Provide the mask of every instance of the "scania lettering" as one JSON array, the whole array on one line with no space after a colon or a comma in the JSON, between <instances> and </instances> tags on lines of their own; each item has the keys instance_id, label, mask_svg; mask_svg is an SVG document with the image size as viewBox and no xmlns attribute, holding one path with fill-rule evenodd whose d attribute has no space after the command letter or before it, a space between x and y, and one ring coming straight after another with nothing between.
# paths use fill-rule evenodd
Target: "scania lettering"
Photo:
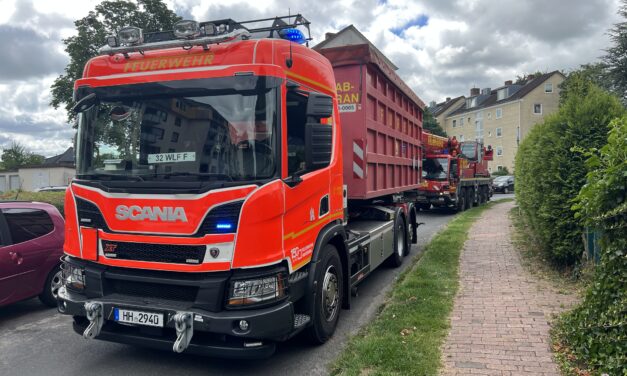
<instances>
[{"instance_id":1,"label":"scania lettering","mask_svg":"<svg viewBox=\"0 0 627 376\"><path fill-rule=\"evenodd\" d=\"M184 209L181 207L160 207L156 206L150 207L142 207L135 205L129 207L124 205L118 205L116 208L116 218L120 220L125 220L129 219L135 221L139 221L146 220L155 221L174 222L178 221L187 222L187 220Z\"/></svg>"},{"instance_id":2,"label":"scania lettering","mask_svg":"<svg viewBox=\"0 0 627 376\"><path fill-rule=\"evenodd\" d=\"M74 85L78 122L76 175L65 195L66 235L63 271L64 285L59 293L59 312L73 316L73 329L86 338L153 347L171 351L237 358L255 358L271 356L277 344L301 333L321 345L332 336L343 309L350 309L352 296L364 278L381 265L400 266L418 236L415 203L421 177L423 101L396 75L394 66L367 40L355 45L330 44L308 49L309 22L300 15L242 22L227 20L208 22L181 21L172 32L144 33L130 26L119 31L84 68L84 75Z\"/></svg>"}]
</instances>

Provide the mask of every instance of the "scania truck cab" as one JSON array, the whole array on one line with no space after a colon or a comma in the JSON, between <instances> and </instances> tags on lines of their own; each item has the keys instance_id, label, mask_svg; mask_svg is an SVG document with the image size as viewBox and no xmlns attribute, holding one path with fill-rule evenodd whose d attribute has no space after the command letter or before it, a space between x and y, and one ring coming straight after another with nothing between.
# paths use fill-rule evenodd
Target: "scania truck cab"
<instances>
[{"instance_id":1,"label":"scania truck cab","mask_svg":"<svg viewBox=\"0 0 627 376\"><path fill-rule=\"evenodd\" d=\"M173 31L147 34L132 26L109 38L100 55L90 60L75 85L76 110L78 114L77 175L65 195L66 237L64 248L64 286L59 294L59 312L74 316L73 329L84 337L224 357L264 357L273 353L277 341L285 340L304 330L314 343L324 343L333 333L342 308L350 308L351 289L384 261L399 266L416 236L415 210L399 188L383 202L363 200L349 204L343 176L342 136L333 66L325 57L304 45L309 22L300 15L245 22L222 20L200 23L182 20ZM416 187L420 174L416 163L410 168ZM422 108L417 105L411 112L421 119ZM270 27L251 27L269 21Z\"/></svg>"}]
</instances>

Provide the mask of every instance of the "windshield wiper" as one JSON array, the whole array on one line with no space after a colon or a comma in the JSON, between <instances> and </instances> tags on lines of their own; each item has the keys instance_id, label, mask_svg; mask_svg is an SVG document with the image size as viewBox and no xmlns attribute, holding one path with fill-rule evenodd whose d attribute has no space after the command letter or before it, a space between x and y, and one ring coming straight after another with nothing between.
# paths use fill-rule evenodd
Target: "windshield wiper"
<instances>
[{"instance_id":1,"label":"windshield wiper","mask_svg":"<svg viewBox=\"0 0 627 376\"><path fill-rule=\"evenodd\" d=\"M126 175L108 174L95 173L91 174L80 174L76 175L77 178L82 179L95 179L103 177L109 178L111 180L125 180L144 181L144 180L141 176L135 175Z\"/></svg>"},{"instance_id":2,"label":"windshield wiper","mask_svg":"<svg viewBox=\"0 0 627 376\"><path fill-rule=\"evenodd\" d=\"M208 177L212 177L219 178L230 181L234 181L234 179L229 175L221 173L210 173L190 172L171 172L167 173L158 173L148 176L185 176Z\"/></svg>"}]
</instances>

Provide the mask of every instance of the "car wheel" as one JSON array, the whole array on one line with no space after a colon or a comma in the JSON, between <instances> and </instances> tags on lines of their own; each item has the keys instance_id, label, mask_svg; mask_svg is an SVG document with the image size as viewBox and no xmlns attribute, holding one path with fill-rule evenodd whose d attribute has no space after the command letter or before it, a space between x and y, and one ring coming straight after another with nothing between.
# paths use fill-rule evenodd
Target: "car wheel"
<instances>
[{"instance_id":1,"label":"car wheel","mask_svg":"<svg viewBox=\"0 0 627 376\"><path fill-rule=\"evenodd\" d=\"M49 274L46 280L43 292L38 296L41 302L51 307L56 307L59 288L62 286L62 272L58 264Z\"/></svg>"},{"instance_id":2,"label":"car wheel","mask_svg":"<svg viewBox=\"0 0 627 376\"><path fill-rule=\"evenodd\" d=\"M503 190L504 195L505 194L508 194L509 192L508 186L507 188L506 186Z\"/></svg>"},{"instance_id":3,"label":"car wheel","mask_svg":"<svg viewBox=\"0 0 627 376\"><path fill-rule=\"evenodd\" d=\"M388 258L387 262L389 266L395 267L399 267L402 263L404 257L406 253L407 243L407 234L404 220L401 215L397 215L395 220L394 237L394 251L392 255Z\"/></svg>"},{"instance_id":4,"label":"car wheel","mask_svg":"<svg viewBox=\"0 0 627 376\"><path fill-rule=\"evenodd\" d=\"M315 288L316 290L313 315L312 316L312 324L307 330L307 334L311 342L315 344L323 344L332 336L336 328L340 314L343 296L343 275L341 263L337 249L332 244L328 244L322 249L323 254L320 267L316 269Z\"/></svg>"}]
</instances>

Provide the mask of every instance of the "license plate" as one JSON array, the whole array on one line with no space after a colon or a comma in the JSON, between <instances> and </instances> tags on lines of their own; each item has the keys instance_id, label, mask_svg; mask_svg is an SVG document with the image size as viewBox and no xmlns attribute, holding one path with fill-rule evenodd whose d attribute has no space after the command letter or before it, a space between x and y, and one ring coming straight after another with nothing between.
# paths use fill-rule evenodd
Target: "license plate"
<instances>
[{"instance_id":1,"label":"license plate","mask_svg":"<svg viewBox=\"0 0 627 376\"><path fill-rule=\"evenodd\" d=\"M150 312L135 311L115 308L114 311L114 320L118 322L143 325L147 326L160 327L164 326L163 314Z\"/></svg>"}]
</instances>

